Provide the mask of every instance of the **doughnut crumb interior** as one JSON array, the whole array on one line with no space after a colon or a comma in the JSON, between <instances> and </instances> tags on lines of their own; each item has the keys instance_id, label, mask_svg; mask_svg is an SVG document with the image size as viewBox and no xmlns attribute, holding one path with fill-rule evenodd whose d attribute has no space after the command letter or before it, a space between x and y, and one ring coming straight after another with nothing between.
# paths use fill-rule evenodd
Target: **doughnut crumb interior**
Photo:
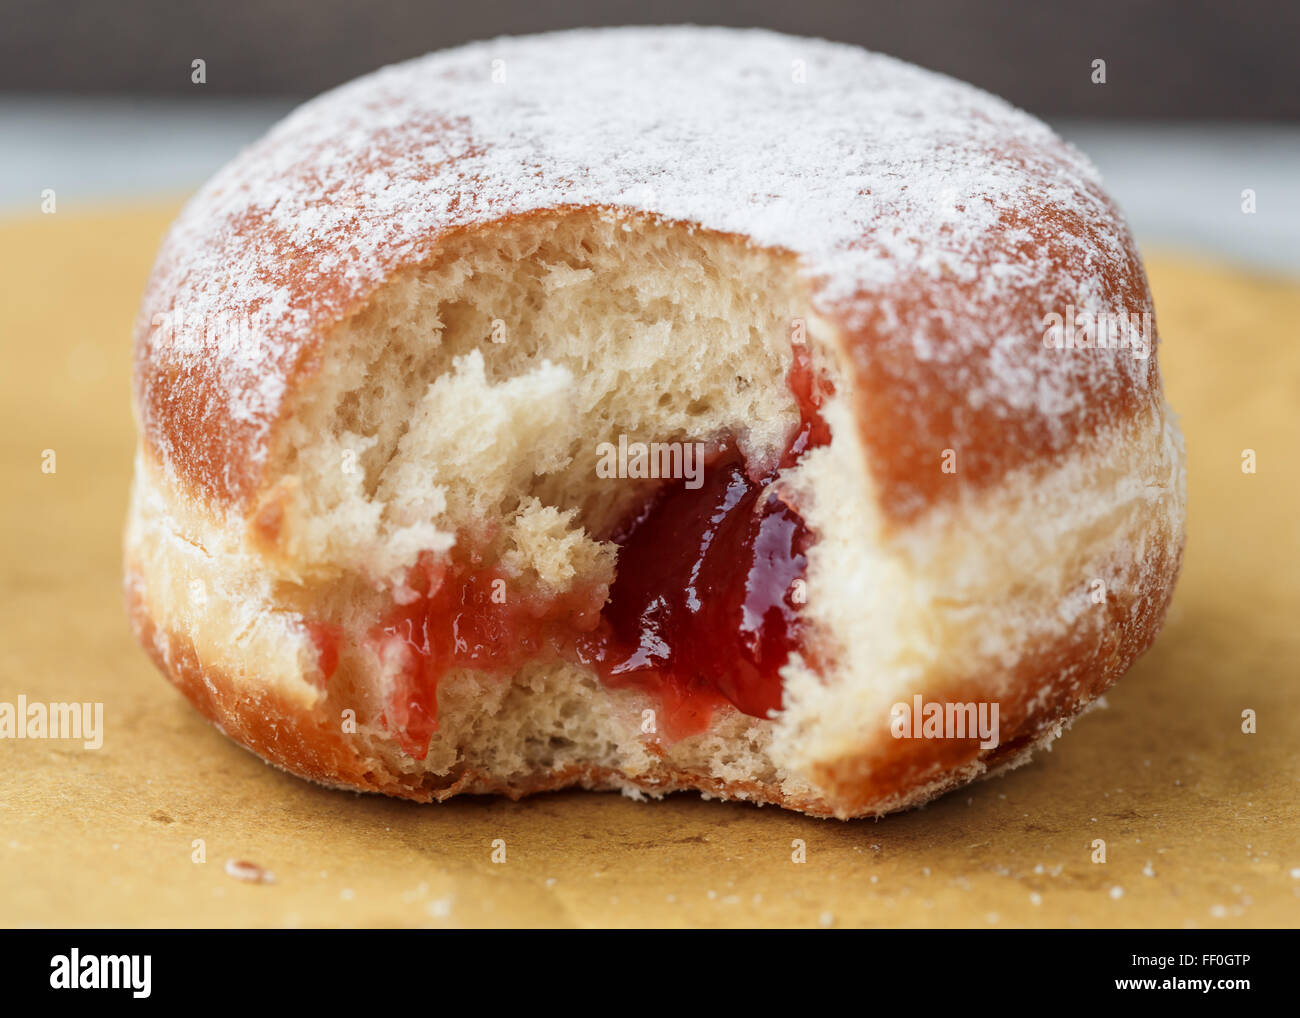
<instances>
[{"instance_id":1,"label":"doughnut crumb interior","mask_svg":"<svg viewBox=\"0 0 1300 1018\"><path fill-rule=\"evenodd\" d=\"M856 48L763 32L672 28L583 31L479 43L383 70L312 101L235 160L189 203L161 249L137 323L135 403L141 434L125 542L127 604L137 636L166 676L222 731L279 767L323 784L428 801L463 793L525 794L573 786L651 797L682 789L842 818L884 814L1023 761L1087 709L1156 637L1182 557L1185 490L1181 436L1161 391L1150 293L1129 233L1085 160L1032 118L968 86ZM997 737L898 737L897 704L997 704ZM1045 315L1116 320L1108 341L1065 346L1045 339Z\"/></svg>"}]
</instances>

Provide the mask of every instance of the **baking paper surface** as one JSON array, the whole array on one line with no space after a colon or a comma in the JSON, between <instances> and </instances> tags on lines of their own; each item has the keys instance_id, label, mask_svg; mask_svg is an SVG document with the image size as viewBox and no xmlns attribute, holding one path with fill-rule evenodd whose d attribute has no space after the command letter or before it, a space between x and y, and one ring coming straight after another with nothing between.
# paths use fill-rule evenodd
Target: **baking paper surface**
<instances>
[{"instance_id":1,"label":"baking paper surface","mask_svg":"<svg viewBox=\"0 0 1300 1018\"><path fill-rule=\"evenodd\" d=\"M876 821L842 823L686 795L640 804L614 794L561 793L519 802L478 798L424 806L321 789L273 769L214 730L160 677L129 635L120 594L120 544L134 441L129 401L131 323L157 245L176 208L143 207L96 214L72 211L0 225L3 452L3 606L0 610L0 701L103 703L103 747L69 741L0 739L0 923L9 926L1079 926L1294 926L1300 923L1300 692L1300 466L1300 286L1168 256L1149 258L1167 392L1181 419L1189 450L1190 504L1186 561L1167 625L1153 650L1051 750L1008 776L962 789L922 809ZM269 883L237 878L226 863L252 863L273 875ZM1256 474L1242 472L1244 450L1255 451ZM1244 710L1255 711L1256 734L1242 732ZM41 470L54 451L55 473Z\"/></svg>"}]
</instances>

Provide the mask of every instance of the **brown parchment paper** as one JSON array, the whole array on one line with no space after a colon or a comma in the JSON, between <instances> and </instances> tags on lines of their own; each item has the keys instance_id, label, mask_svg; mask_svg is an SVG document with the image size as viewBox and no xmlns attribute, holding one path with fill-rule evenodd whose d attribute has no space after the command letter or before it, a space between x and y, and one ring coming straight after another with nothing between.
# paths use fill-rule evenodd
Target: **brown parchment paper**
<instances>
[{"instance_id":1,"label":"brown parchment paper","mask_svg":"<svg viewBox=\"0 0 1300 1018\"><path fill-rule=\"evenodd\" d=\"M157 244L175 206L88 213L73 210L0 224L3 583L0 605L0 701L102 701L106 738L98 751L68 741L0 740L0 923L9 926L255 925L844 926L1280 926L1300 923L1300 815L1296 805L1300 734L1300 534L1296 445L1300 440L1300 286L1164 256L1150 259L1168 393L1185 426L1190 466L1190 536L1183 575L1162 637L1098 709L1028 767L886 820L843 823L684 795L642 804L612 794L558 793L518 803L480 798L426 807L321 789L272 769L213 730L159 677L128 635L119 592L119 543L134 440L128 402L130 325ZM274 873L274 883L249 883L227 874L226 860L250 861ZM1242 733L1244 709L1256 711L1257 734ZM1243 449L1255 450L1257 473L1242 473ZM56 473L42 473L43 450L56 451ZM1094 863L1094 839L1106 841L1106 863Z\"/></svg>"}]
</instances>

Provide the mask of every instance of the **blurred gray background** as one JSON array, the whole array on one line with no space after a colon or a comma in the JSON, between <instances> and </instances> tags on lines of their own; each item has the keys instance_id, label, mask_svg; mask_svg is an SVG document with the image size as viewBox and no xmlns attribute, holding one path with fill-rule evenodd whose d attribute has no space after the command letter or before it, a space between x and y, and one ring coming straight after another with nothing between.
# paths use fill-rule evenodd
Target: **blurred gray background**
<instances>
[{"instance_id":1,"label":"blurred gray background","mask_svg":"<svg viewBox=\"0 0 1300 1018\"><path fill-rule=\"evenodd\" d=\"M1264 119L1300 119L1296 69L1300 44L1300 4L1293 0L1199 2L1195 0L1101 0L1061 3L1048 0L890 0L886 2L775 0L628 3L615 0L414 2L407 0L233 0L209 3L146 0L5 0L5 31L0 34L0 91L173 94L190 92L190 60L198 55L208 61L208 94L306 97L382 65L474 39L589 25L696 23L764 27L860 44L960 77L1045 116ZM1088 71L1094 58L1106 59L1110 78L1105 88L1092 85Z\"/></svg>"},{"instance_id":2,"label":"blurred gray background","mask_svg":"<svg viewBox=\"0 0 1300 1018\"><path fill-rule=\"evenodd\" d=\"M842 0L779 0L631 3L614 0L415 2L408 0L233 0L206 4L138 0L0 0L0 211L34 211L41 188L59 187L60 205L187 192L299 100L381 65L469 40L576 26L689 22L764 27L858 43L973 82L1046 119L1094 158L1143 242L1171 243L1270 267L1300 270L1300 0L1198 2L1194 0L1102 0L1069 4L1020 0ZM1256 190L1259 213L1241 214L1241 190ZM191 60L206 60L207 83L191 84ZM1106 60L1107 82L1099 86L1090 79L1093 59Z\"/></svg>"}]
</instances>

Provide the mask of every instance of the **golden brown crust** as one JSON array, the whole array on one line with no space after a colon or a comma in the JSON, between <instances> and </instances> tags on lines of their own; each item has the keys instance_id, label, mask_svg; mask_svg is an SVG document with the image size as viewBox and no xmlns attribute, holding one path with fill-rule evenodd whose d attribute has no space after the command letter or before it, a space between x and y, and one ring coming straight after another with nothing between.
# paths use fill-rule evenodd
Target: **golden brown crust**
<instances>
[{"instance_id":1,"label":"golden brown crust","mask_svg":"<svg viewBox=\"0 0 1300 1018\"><path fill-rule=\"evenodd\" d=\"M1039 123L970 87L852 48L764 34L678 28L653 37L611 32L534 37L441 54L385 71L313 102L221 172L182 214L160 251L136 325L136 393L145 445L187 488L217 507L251 511L259 492L277 480L265 472L291 397L314 377L335 326L357 312L394 273L427 263L453 236L535 216L604 209L742 237L792 253L806 272L817 311L837 330L856 373L861 430L886 514L902 523L962 492L994 485L1011 470L1065 456L1105 424L1124 420L1161 399L1155 358L1136 360L1126 351L1045 349L1043 315L1074 305L1140 315L1152 310L1145 278L1128 230L1084 160ZM610 89L628 87L626 115L651 107L645 130L678 140L697 104L688 85L680 97L663 80L708 65L725 78L715 101L736 106L727 119L743 124L751 102L760 113L790 100L790 139L759 125L750 145L824 148L827 162L860 166L858 192L845 188L843 166L812 182L815 167L788 168L775 151L757 178L745 173L750 155L735 145L718 148L711 181L693 164L659 164L654 143L626 156L593 128L589 158L552 152L547 139L571 129L561 111L577 105L604 63L611 67ZM830 99L867 103L877 136L847 140L828 111L825 136L784 93L757 94L747 81L787 45L817 57ZM553 122L539 120L539 103L474 79L499 44L515 61L546 67ZM559 79L569 51L585 70L572 95ZM934 467L948 448L960 456L961 471L946 476ZM619 64L629 56L648 61L641 84ZM637 206L621 198L649 184L656 198ZM511 160L517 148L531 152L525 181Z\"/></svg>"},{"instance_id":2,"label":"golden brown crust","mask_svg":"<svg viewBox=\"0 0 1300 1018\"><path fill-rule=\"evenodd\" d=\"M915 805L917 790L934 789L924 799L966 782L971 775L969 768L978 763L981 773L992 772L1023 757L1084 711L1113 684L1154 641L1164 621L1181 561L1181 551L1158 547L1143 573L1147 580L1107 598L1102 619L1080 618L1070 629L1031 648L1020 657L1009 675L976 674L956 677L944 687L926 693L927 700L942 702L997 701L1000 714L999 744L982 752L977 739L918 739L893 741L870 753L850 756L816 766L814 780L845 815L876 812L879 803L902 800Z\"/></svg>"},{"instance_id":3,"label":"golden brown crust","mask_svg":"<svg viewBox=\"0 0 1300 1018\"><path fill-rule=\"evenodd\" d=\"M860 435L881 493L881 510L896 523L906 523L961 492L991 488L1011 472L1024 467L1049 468L1110 429L1160 404L1161 392L1153 327L1151 356L1131 359L1130 369L1098 373L1086 357L1114 355L1103 351L1061 351L1043 345L1044 315L1073 305L1081 271L1078 245L1099 251L1116 239L1117 212L1106 222L1088 222L1070 208L1045 206L1031 219L1015 212L1005 212L1000 230L985 235L981 265L1015 263L1020 246L1032 243L1037 260L1052 267L1035 286L1005 293L995 312L980 295L981 279L915 277L897 285L890 305L836 320L854 377ZM1089 266L1089 284L1104 293L1106 304L1138 315L1154 313L1146 277L1132 238L1121 229L1122 255ZM1031 399L1017 405L970 399L992 371L1015 370L1069 392L1071 398L1050 409ZM970 336L973 340L940 358L922 359L910 338L918 334ZM1014 367L999 363L993 345L999 328L1021 335ZM954 450L959 465L956 474L939 469L944 450ZM1111 207L1099 190L1095 198Z\"/></svg>"},{"instance_id":4,"label":"golden brown crust","mask_svg":"<svg viewBox=\"0 0 1300 1018\"><path fill-rule=\"evenodd\" d=\"M990 339L938 362L919 359L909 343L894 342L894 337L938 327L980 336L988 310L976 296L978 283L918 279L897 291L885 325L883 308L866 315L822 311L853 371L860 435L881 493L881 510L887 517L904 524L963 491L990 488L1009 473L1029 465L1047 466L1102 432L1159 403L1161 386L1155 352L1143 362L1141 376L1112 371L1100 383L1080 364L1070 385L1078 398L1064 411L1048 415L1034 406L969 401L965 388L973 375L990 371ZM231 413L230 392L216 371L201 367L183 380L154 343L154 331L141 325L136 346L136 386L143 422L142 437L150 454L161 459L167 449L180 479L213 504L257 512L257 494L275 482L263 469L277 434ZM1024 333L1021 371L1046 371L1048 359L1062 355L1041 345L1041 321L1046 309L1065 308L1072 300L1064 291L1071 269L1060 237L1085 238L1096 228L1048 210L1035 233L1041 251L1059 265L1061 293L1027 292L1003 311ZM331 328L363 306L374 291L349 292L340 280L330 280L330 304L341 309L339 315L311 320L286 350L286 360L266 367L288 393L311 384ZM1097 283L1135 313L1153 313L1146 278L1131 239L1125 232L1126 259L1097 270ZM600 210L590 207L510 216L430 239L432 249L464 232L481 232L548 215L593 213ZM937 466L945 449L961 456L959 474L943 473ZM990 245L1015 237L1022 225L1009 222L1005 238L989 237ZM865 290L850 297L847 307L871 303ZM289 264L283 283L296 287L298 271Z\"/></svg>"},{"instance_id":5,"label":"golden brown crust","mask_svg":"<svg viewBox=\"0 0 1300 1018\"><path fill-rule=\"evenodd\" d=\"M861 51L803 40L847 115L870 107L876 136L849 140L834 116L783 136L766 113L786 102L796 123L802 100L752 89L752 75L792 40L668 29L648 74L654 87L624 96L626 115L668 82L708 65L735 122L763 124L747 145L793 146L752 179L742 144L664 165L651 141L623 135L618 118L599 122L590 156L572 157L567 131L601 112L581 106L591 81L543 106L475 79L492 46L457 51L389 70L312 103L217 176L184 212L165 242L148 285L136 331L136 393L143 457L172 495L191 497L257 554L273 547L284 520L273 466L285 422L328 356L338 325L357 313L394 274L430 263L453 237L538 217L607 212L627 221L737 236L795 259L824 330L819 339L838 344L879 516L898 534L939 508L996 494L1010 474L1063 468L1089 449L1117 449L1125 432L1164 418L1153 328L1148 357L1122 349L1061 350L1044 343L1044 315L1072 308L1142 316L1153 309L1133 239L1086 162L1039 123L972 89ZM223 660L204 660L174 623L157 629L139 565L128 565L128 604L137 635L169 679L221 730L278 766L321 783L428 801L467 791L518 795L573 785L663 792L687 788L826 815L866 815L909 806L1017 758L1087 707L1155 639L1177 574L1180 539L1167 536L1107 603L1108 619L1081 618L1022 653L1008 674L945 674L929 695L1000 702L1002 740L991 752L963 739L888 742L818 763L809 778L825 797L791 796L774 784L726 781L663 762L641 778L598 767L576 767L503 780L466 768L442 776L393 773L332 723L269 685L234 681ZM570 48L588 76L607 65L612 88L623 86L622 56L640 58L642 37L599 33L504 43L525 70L534 62L558 79ZM668 87L665 145L694 114L696 96ZM800 146L825 153L829 177L800 156ZM740 180L720 197L706 192L734 168ZM652 177L658 190L645 202L625 194ZM939 469L944 455L956 456L956 472Z\"/></svg>"},{"instance_id":6,"label":"golden brown crust","mask_svg":"<svg viewBox=\"0 0 1300 1018\"><path fill-rule=\"evenodd\" d=\"M1153 642L1164 620L1182 555L1161 552L1144 574L1152 578L1132 595L1108 600L1105 621L1082 620L1061 636L1023 656L1011 676L965 675L928 698L968 702L982 698L998 700L1001 713L1000 742L990 750L981 750L976 739L921 739L890 741L870 750L818 765L812 777L822 796L789 795L777 784L725 779L676 768L662 757L656 769L634 778L607 767L576 766L501 779L466 765L446 775L392 773L378 760L364 756L337 723L270 690L236 683L220 662L202 662L189 638L176 631L159 633L148 610L142 571L129 565L125 589L128 615L137 638L159 669L204 716L228 736L279 768L327 786L379 793L420 802L443 801L458 794L502 794L516 800L535 793L578 787L594 790L638 789L653 795L692 790L724 798L795 809L812 816L847 818L879 815L924 803L951 789L1015 763L1052 738L1107 690ZM1044 687L1043 676L1057 677Z\"/></svg>"}]
</instances>

